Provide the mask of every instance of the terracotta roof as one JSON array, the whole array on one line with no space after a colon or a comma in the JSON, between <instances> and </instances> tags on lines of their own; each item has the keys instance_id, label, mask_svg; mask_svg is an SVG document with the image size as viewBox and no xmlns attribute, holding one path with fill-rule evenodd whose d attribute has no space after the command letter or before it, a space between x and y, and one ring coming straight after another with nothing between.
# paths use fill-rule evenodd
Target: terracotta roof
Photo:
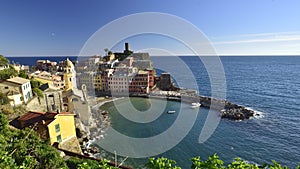
<instances>
[{"instance_id":1,"label":"terracotta roof","mask_svg":"<svg viewBox=\"0 0 300 169\"><path fill-rule=\"evenodd\" d=\"M60 112L59 114L55 112L36 112L30 111L28 112L22 116L16 119L11 122L12 125L18 128L22 128L27 127L34 124L38 122L40 122L44 121L45 126L46 125L50 124L54 119L55 121L55 116L58 115L74 115L73 113L69 112ZM22 124L24 126L21 126L21 122Z\"/></svg>"},{"instance_id":2,"label":"terracotta roof","mask_svg":"<svg viewBox=\"0 0 300 169\"><path fill-rule=\"evenodd\" d=\"M25 114L18 119L20 121L26 121L31 119L40 117L44 115L46 113L44 112L35 112L29 111L29 112Z\"/></svg>"},{"instance_id":3,"label":"terracotta roof","mask_svg":"<svg viewBox=\"0 0 300 169\"><path fill-rule=\"evenodd\" d=\"M52 120L46 120L44 124L46 125L46 126L50 124L54 119L50 119Z\"/></svg>"}]
</instances>

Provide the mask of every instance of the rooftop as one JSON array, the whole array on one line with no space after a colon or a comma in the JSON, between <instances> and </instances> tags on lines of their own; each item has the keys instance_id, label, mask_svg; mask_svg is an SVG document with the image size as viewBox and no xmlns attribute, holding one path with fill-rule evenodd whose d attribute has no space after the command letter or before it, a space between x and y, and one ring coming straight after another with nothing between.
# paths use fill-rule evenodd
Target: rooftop
<instances>
[{"instance_id":1,"label":"rooftop","mask_svg":"<svg viewBox=\"0 0 300 169\"><path fill-rule=\"evenodd\" d=\"M22 116L10 122L10 124L17 128L22 128L27 127L39 122L43 122L46 125L50 124L54 119L55 121L55 116L60 115L74 115L73 113L69 112L62 112L58 113L54 112L36 112L30 111L28 112ZM21 124L23 121L23 127Z\"/></svg>"},{"instance_id":2,"label":"rooftop","mask_svg":"<svg viewBox=\"0 0 300 169\"><path fill-rule=\"evenodd\" d=\"M138 74L148 74L148 72L146 71L140 70L139 69Z\"/></svg>"},{"instance_id":3,"label":"rooftop","mask_svg":"<svg viewBox=\"0 0 300 169\"><path fill-rule=\"evenodd\" d=\"M20 85L30 82L30 80L24 78L18 77L14 77L10 79L7 79L6 81L18 84L22 84Z\"/></svg>"}]
</instances>

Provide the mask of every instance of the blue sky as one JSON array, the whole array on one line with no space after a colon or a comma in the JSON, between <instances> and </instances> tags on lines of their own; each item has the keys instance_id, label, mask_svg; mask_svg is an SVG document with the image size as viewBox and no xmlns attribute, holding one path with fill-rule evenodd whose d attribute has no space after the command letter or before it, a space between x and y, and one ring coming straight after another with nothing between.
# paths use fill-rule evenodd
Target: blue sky
<instances>
[{"instance_id":1,"label":"blue sky","mask_svg":"<svg viewBox=\"0 0 300 169\"><path fill-rule=\"evenodd\" d=\"M300 55L300 0L294 0L194 0L185 1L173 0L153 0L149 1L143 0L94 0L88 1L78 0L53 0L49 1L39 0L2 0L0 3L1 12L0 19L1 23L0 30L0 53L6 56L51 55L77 55L87 40L99 29L106 24L121 17L131 14L143 12L160 12L175 15L184 19L193 24L205 34L214 46L218 54L225 55ZM138 45L131 45L133 50L139 50L143 48L143 42L138 42L132 38L132 43ZM151 47L151 43L145 41L144 47ZM173 50L176 52L180 50L178 46ZM122 50L121 47L116 47L115 50ZM104 40L110 37L103 37Z\"/></svg>"}]
</instances>

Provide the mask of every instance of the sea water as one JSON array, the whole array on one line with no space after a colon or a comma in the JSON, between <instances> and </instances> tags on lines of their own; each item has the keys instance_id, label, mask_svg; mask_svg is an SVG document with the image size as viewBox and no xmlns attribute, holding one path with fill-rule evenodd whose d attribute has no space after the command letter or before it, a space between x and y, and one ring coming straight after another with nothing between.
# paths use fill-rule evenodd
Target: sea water
<instances>
[{"instance_id":1,"label":"sea water","mask_svg":"<svg viewBox=\"0 0 300 169\"><path fill-rule=\"evenodd\" d=\"M205 108L200 108L193 127L180 143L170 150L158 155L176 160L177 164L183 168L189 168L191 164L191 157L199 156L203 159L207 159L209 155L216 153L223 160L227 163L231 162L234 158L239 157L247 161L260 164L265 163L271 163L272 159L290 167L295 167L300 160L300 57L281 57L250 56L246 57L221 57L221 61L223 65L226 78L226 100L251 108L260 115L248 120L242 121L232 121L224 119L221 120L216 130L206 142L200 144L198 140L209 110ZM172 114L162 113L160 117L154 121L146 124L132 122L123 117L114 107L113 102L102 107L110 112L112 123L112 127L120 132L131 137L145 138L162 133L171 126L178 114ZM180 57L192 72L197 83L200 94L210 96L211 91L209 75L204 66L198 57ZM145 162L147 162L147 158L129 158L125 163L137 167L142 167ZM147 107L145 102L150 102L149 100L141 98L133 98L132 103L138 109L142 109ZM160 101L166 102L167 106L165 110L173 109L178 112L182 104L178 102L168 101ZM154 64L155 62L172 64L172 58L164 57L153 57ZM176 82L182 80L177 77ZM156 104L154 101L148 104ZM186 116L191 115L186 112Z\"/></svg>"}]
</instances>

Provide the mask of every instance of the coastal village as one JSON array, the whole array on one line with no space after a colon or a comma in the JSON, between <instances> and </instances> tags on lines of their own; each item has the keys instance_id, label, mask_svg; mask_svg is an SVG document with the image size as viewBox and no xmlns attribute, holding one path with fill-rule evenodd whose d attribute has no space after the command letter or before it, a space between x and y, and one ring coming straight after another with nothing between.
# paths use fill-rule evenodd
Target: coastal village
<instances>
[{"instance_id":1,"label":"coastal village","mask_svg":"<svg viewBox=\"0 0 300 169\"><path fill-rule=\"evenodd\" d=\"M11 113L10 120L10 125L18 129L30 128L36 131L42 139L49 139L51 145L56 147L66 153L72 153L84 155L91 155L90 151L95 152L95 149L87 149L86 145L91 136L98 137L92 132L98 129L97 134L102 132L110 125L109 118L106 112L99 110L99 106L104 103L110 101L114 98L120 96L139 96L143 97L147 96L159 86L168 90L174 88L170 74L164 73L157 77L153 64L148 53L135 53L129 49L129 43L125 43L125 48L124 52L114 53L107 51L106 56L99 56L85 57L78 61L72 61L68 59L58 63L48 60L37 60L34 68L18 64L6 64L1 66L1 71L13 67L18 73L23 72L23 77L10 77L0 82L0 91L7 99L10 107L24 106L26 111L18 114ZM2 106L2 111L6 108Z\"/></svg>"},{"instance_id":2,"label":"coastal village","mask_svg":"<svg viewBox=\"0 0 300 169\"><path fill-rule=\"evenodd\" d=\"M0 82L0 91L2 94L2 103L5 97L10 107L24 106L26 111L18 114L11 113L10 120L10 125L18 129L30 128L36 131L42 139L48 139L50 144L56 147L63 154L80 156L85 157L100 150L96 148L87 147L90 137L101 139L105 130L110 126L110 122L108 113L99 109L101 105L112 100L117 97L125 96L138 97L150 97L160 99L166 99L191 103L195 102L200 103L199 106L210 107L212 102L216 103L214 108L221 111L221 117L238 120L243 120L253 116L253 112L242 107L223 100L219 100L198 95L196 91L185 89L181 89L175 86L169 73L162 73L158 76L148 53L135 53L131 51L128 43L125 43L125 48L123 52L113 52L106 50L106 55L102 57L97 55L90 57L83 57L75 61L67 59L58 63L48 60L37 60L34 68L18 64L7 64L1 65L0 70L5 70L13 67L18 73L23 72L22 77L10 77ZM2 111L9 108L2 106Z\"/></svg>"}]
</instances>

